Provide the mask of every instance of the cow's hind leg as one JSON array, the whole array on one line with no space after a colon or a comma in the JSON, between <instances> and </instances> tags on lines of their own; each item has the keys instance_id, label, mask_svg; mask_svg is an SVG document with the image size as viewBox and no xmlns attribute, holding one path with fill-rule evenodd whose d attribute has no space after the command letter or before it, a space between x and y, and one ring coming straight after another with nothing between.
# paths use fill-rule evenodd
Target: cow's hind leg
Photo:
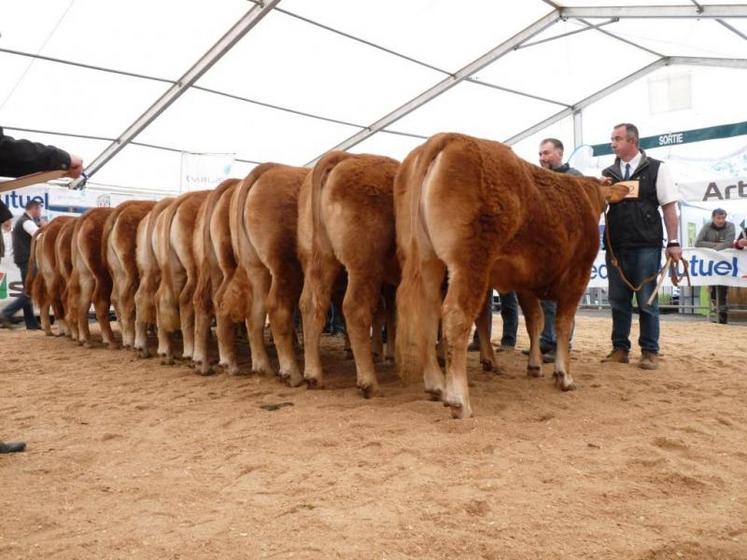
<instances>
[{"instance_id":1,"label":"cow's hind leg","mask_svg":"<svg viewBox=\"0 0 747 560\"><path fill-rule=\"evenodd\" d=\"M251 285L252 298L250 315L247 321L247 328L250 345L252 365L250 369L254 372L270 373L273 371L265 345L264 336L264 327L267 314L266 301L270 287L271 277L267 269L260 265L256 265L247 270L248 275Z\"/></svg>"},{"instance_id":2,"label":"cow's hind leg","mask_svg":"<svg viewBox=\"0 0 747 560\"><path fill-rule=\"evenodd\" d=\"M578 302L578 298L569 298L558 302L556 318L556 326L557 342L556 357L553 374L556 386L565 391L575 390L576 386L570 374L570 337L576 309Z\"/></svg>"},{"instance_id":3,"label":"cow's hind leg","mask_svg":"<svg viewBox=\"0 0 747 560\"><path fill-rule=\"evenodd\" d=\"M526 328L530 341L530 345L527 372L528 376L533 377L542 377L542 357L539 338L543 325L543 314L539 299L532 292L517 291L517 295L525 318Z\"/></svg>"},{"instance_id":4,"label":"cow's hind leg","mask_svg":"<svg viewBox=\"0 0 747 560\"><path fill-rule=\"evenodd\" d=\"M290 267L279 265L272 272L271 288L267 298L267 308L270 319L270 325L278 356L280 377L294 387L301 385L305 381L296 360L293 339L294 334L293 313L300 295L302 280L300 276L300 271L291 270Z\"/></svg>"},{"instance_id":5,"label":"cow's hind leg","mask_svg":"<svg viewBox=\"0 0 747 560\"><path fill-rule=\"evenodd\" d=\"M443 306L443 328L447 362L446 391L445 404L451 408L452 415L456 418L467 418L472 416L467 377L467 349L471 327L484 301L487 288L487 270L475 270L471 267L455 266L449 267L449 286Z\"/></svg>"},{"instance_id":6,"label":"cow's hind leg","mask_svg":"<svg viewBox=\"0 0 747 560\"><path fill-rule=\"evenodd\" d=\"M69 331L65 317L64 307L60 298L56 297L52 301L52 306L57 326L58 331L56 336L62 336L67 335Z\"/></svg>"},{"instance_id":7,"label":"cow's hind leg","mask_svg":"<svg viewBox=\"0 0 747 560\"><path fill-rule=\"evenodd\" d=\"M379 388L374 368L370 334L374 313L379 303L381 287L381 271L369 269L365 271L348 270L348 286L343 303L343 311L346 318L346 326L350 339L355 361L357 374L357 385L366 399L379 394Z\"/></svg>"},{"instance_id":8,"label":"cow's hind leg","mask_svg":"<svg viewBox=\"0 0 747 560\"><path fill-rule=\"evenodd\" d=\"M105 285L101 285L107 281L97 279L93 294L93 299L96 316L100 327L103 341L111 349L115 349L118 345L114 336L109 319L111 285L108 289L109 294L106 293L107 290Z\"/></svg>"},{"instance_id":9,"label":"cow's hind leg","mask_svg":"<svg viewBox=\"0 0 747 560\"><path fill-rule=\"evenodd\" d=\"M315 259L309 264L300 301L300 305L302 316L304 344L304 379L310 388L318 388L323 386L323 372L320 355L320 340L330 302L331 293L335 279L339 273L341 266L336 259L320 257L318 261Z\"/></svg>"},{"instance_id":10,"label":"cow's hind leg","mask_svg":"<svg viewBox=\"0 0 747 560\"><path fill-rule=\"evenodd\" d=\"M54 334L51 327L50 314L50 302L48 298L45 293L44 299L39 306L41 323L41 327L47 336L53 336Z\"/></svg>"},{"instance_id":11,"label":"cow's hind leg","mask_svg":"<svg viewBox=\"0 0 747 560\"><path fill-rule=\"evenodd\" d=\"M84 345L89 348L93 346L88 320L88 314L91 304L92 296L94 288L94 282L93 278L84 274L79 276L79 290L77 294L76 308L78 329L79 333L78 340L79 345Z\"/></svg>"}]
</instances>

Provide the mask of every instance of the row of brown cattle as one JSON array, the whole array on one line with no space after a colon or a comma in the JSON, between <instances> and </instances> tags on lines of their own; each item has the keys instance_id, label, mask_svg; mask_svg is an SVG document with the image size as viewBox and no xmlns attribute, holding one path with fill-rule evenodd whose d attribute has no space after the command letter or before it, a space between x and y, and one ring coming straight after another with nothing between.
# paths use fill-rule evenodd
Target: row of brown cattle
<instances>
[{"instance_id":1,"label":"row of brown cattle","mask_svg":"<svg viewBox=\"0 0 747 560\"><path fill-rule=\"evenodd\" d=\"M396 360L403 379L424 379L426 391L450 406L455 417L471 416L466 375L466 351L470 329L489 287L518 293L530 336L529 375L541 375L541 358L538 341L542 320L539 298L557 300L558 355L554 374L561 389L574 387L568 369L568 338L571 321L598 249L597 223L606 199L623 197L625 188L603 187L594 179L555 174L520 160L506 145L455 134L439 134L417 148L401 163L383 156L330 152L312 169L269 163L258 166L243 180L229 179L211 191L193 192L159 201L128 201L115 208L93 208L78 218L58 217L36 234L32 256L37 272L29 285L41 312L43 330L52 335L48 310L52 306L60 331L82 344L92 344L87 315L93 303L105 344L117 346L107 313L114 306L123 345L148 357L147 332L150 324L158 329L158 356L174 360L173 333L181 330L184 358L191 359L200 373L209 373L208 350L210 327L215 320L220 365L233 374L238 373L234 336L236 323L246 323L253 372L274 371L265 346L264 329L267 316L278 355L278 374L292 385L324 386L319 342L330 300L341 302L360 389L367 398L379 392L373 360L383 354L381 331L385 321L388 329L387 356L393 357L392 341L396 339ZM298 305L303 319L304 370L296 359L293 313ZM481 360L489 369L496 361L488 336L482 336ZM447 375L439 365L436 345L441 322Z\"/></svg>"}]
</instances>

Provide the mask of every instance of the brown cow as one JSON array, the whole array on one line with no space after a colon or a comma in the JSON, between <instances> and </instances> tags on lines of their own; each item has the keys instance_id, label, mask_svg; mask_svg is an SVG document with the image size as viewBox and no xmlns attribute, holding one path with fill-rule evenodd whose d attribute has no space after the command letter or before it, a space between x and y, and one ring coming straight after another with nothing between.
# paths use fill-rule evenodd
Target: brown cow
<instances>
[{"instance_id":1,"label":"brown cow","mask_svg":"<svg viewBox=\"0 0 747 560\"><path fill-rule=\"evenodd\" d=\"M139 278L139 284L135 294L135 339L134 348L142 358L146 358L150 355L147 343L147 331L148 325L156 325L156 310L155 295L160 284L161 273L155 253L153 242L153 235L157 218L165 208L169 206L174 199L170 197L158 201L148 214L138 223L136 242L136 260Z\"/></svg>"},{"instance_id":2,"label":"brown cow","mask_svg":"<svg viewBox=\"0 0 747 560\"><path fill-rule=\"evenodd\" d=\"M305 365L304 376L310 387L322 386L323 376L319 353L319 341L334 284L344 268L347 272L348 283L342 307L356 365L358 386L366 398L378 394L379 388L374 368L370 334L376 313L380 306L383 283L395 286L399 280L399 267L396 259L393 198L392 189L399 162L387 157L372 155L353 155L337 151L323 156L304 182L299 199L298 252L304 271L304 285L300 303L303 319ZM380 352L382 324L378 320L374 332L375 345ZM391 329L388 333L390 344L395 338Z\"/></svg>"},{"instance_id":3,"label":"brown cow","mask_svg":"<svg viewBox=\"0 0 747 560\"><path fill-rule=\"evenodd\" d=\"M34 266L29 266L29 275L33 275L33 284L27 283L26 286L33 286L31 290L33 298L40 311L42 328L49 337L54 334L51 328L49 311L51 305L58 328L58 335L64 335L69 333L65 318L65 314L62 297L64 289L64 281L60 275L57 264L57 254L55 249L58 236L65 225L75 219L69 216L59 216L51 221L36 233L32 242L31 256Z\"/></svg>"},{"instance_id":4,"label":"brown cow","mask_svg":"<svg viewBox=\"0 0 747 560\"><path fill-rule=\"evenodd\" d=\"M72 273L72 238L75 226L79 218L76 217L71 220L66 222L62 227L56 238L54 248L57 272L56 281L53 289L60 293L62 303L64 311L63 319L67 327L66 334L74 340L78 340L77 315L73 310L73 302L70 300L68 287L70 278Z\"/></svg>"},{"instance_id":5,"label":"brown cow","mask_svg":"<svg viewBox=\"0 0 747 560\"><path fill-rule=\"evenodd\" d=\"M119 205L109 217L105 226L102 249L104 253L102 257L107 266L112 279L111 303L114 307L119 324L123 347L128 348L134 347L135 333L135 293L139 284L139 275L136 260L136 242L139 223L154 207L156 201L126 201Z\"/></svg>"},{"instance_id":6,"label":"brown cow","mask_svg":"<svg viewBox=\"0 0 747 560\"><path fill-rule=\"evenodd\" d=\"M193 361L198 372L204 375L210 372L207 349L211 322L219 306L217 294L224 280L224 272L219 261L227 259L234 261L229 228L229 218L230 200L235 188L242 182L237 179L227 179L215 188L203 202L199 210L193 243L194 258L199 267L197 284L194 292L195 328ZM233 326L222 314L215 318L221 365L226 365L230 374L238 374L238 367L235 360L231 361L226 355L225 346L229 345L233 346Z\"/></svg>"},{"instance_id":7,"label":"brown cow","mask_svg":"<svg viewBox=\"0 0 747 560\"><path fill-rule=\"evenodd\" d=\"M88 347L93 346L88 321L88 312L93 302L104 343L113 348L116 344L109 321L108 316L110 306L111 278L102 258L102 245L105 222L109 215L114 212L114 208L92 208L86 212L76 221L71 242L72 272L68 284L68 296L77 319L78 342Z\"/></svg>"},{"instance_id":8,"label":"brown cow","mask_svg":"<svg viewBox=\"0 0 747 560\"><path fill-rule=\"evenodd\" d=\"M153 234L154 249L161 271L161 281L156 293L158 338L159 342L158 355L164 358L167 363L173 363L174 354L171 342L171 333L181 329L183 344L182 358L192 358L194 346L194 317L193 296L197 281L198 269L194 256L193 243L198 210L211 191L197 191L183 194L175 199L156 219L156 228Z\"/></svg>"},{"instance_id":9,"label":"brown cow","mask_svg":"<svg viewBox=\"0 0 747 560\"><path fill-rule=\"evenodd\" d=\"M472 416L465 367L469 332L489 286L502 292L517 291L530 335L529 375L541 376L541 359L538 340L543 321L539 298L557 301L558 355L555 363L555 381L565 391L575 387L569 372L568 340L576 307L589 279L590 269L599 247L598 221L606 200L618 201L628 192L626 187L602 186L596 179L556 174L519 159L508 146L459 134L439 134L425 142L407 181L408 194L397 202L407 202L396 211L410 214L408 245L401 283L397 294L399 333L397 351L403 377L423 374L425 366L433 367L431 340L440 314L442 316L448 368L445 381L440 371L425 369L426 389L442 396L456 418ZM448 270L449 287L439 315L441 281Z\"/></svg>"},{"instance_id":10,"label":"brown cow","mask_svg":"<svg viewBox=\"0 0 747 560\"><path fill-rule=\"evenodd\" d=\"M251 286L251 309L249 321L249 335L252 357L252 369L256 371L271 371L264 343L263 331L265 316L269 314L272 333L279 359L279 375L293 386L303 384L303 377L297 363L294 350L293 313L302 289L303 275L296 250L298 207L298 196L302 182L310 169L267 163L254 168L240 186L231 209L238 231L232 233L234 252L247 273Z\"/></svg>"}]
</instances>

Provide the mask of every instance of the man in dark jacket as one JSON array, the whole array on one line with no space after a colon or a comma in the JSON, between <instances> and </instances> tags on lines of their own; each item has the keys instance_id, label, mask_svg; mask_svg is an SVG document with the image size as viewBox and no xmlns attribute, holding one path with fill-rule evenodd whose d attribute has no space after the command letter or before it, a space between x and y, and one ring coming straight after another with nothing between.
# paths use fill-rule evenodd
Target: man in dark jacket
<instances>
[{"instance_id":1,"label":"man in dark jacket","mask_svg":"<svg viewBox=\"0 0 747 560\"><path fill-rule=\"evenodd\" d=\"M639 367L648 370L658 369L659 335L659 316L658 301L656 297L650 306L647 302L656 287L656 276L660 266L664 233L659 207L662 209L667 236L666 254L676 262L682 257L678 235L679 223L676 209L678 193L668 168L663 162L649 157L639 148L638 128L628 122L614 126L611 136L611 145L616 157L614 164L603 170L602 175L611 183L630 180L638 182L638 193L610 206L606 216L605 244L609 286L609 298L613 320L612 339L613 349L603 361L610 362L628 363L631 344L629 338L632 320L632 300L634 293L638 304L640 331L639 343L642 352ZM642 289L633 291L639 284ZM613 255L617 264L613 264Z\"/></svg>"},{"instance_id":2,"label":"man in dark jacket","mask_svg":"<svg viewBox=\"0 0 747 560\"><path fill-rule=\"evenodd\" d=\"M732 247L736 236L734 224L726 220L727 214L725 210L718 208L712 211L712 219L710 223L704 226L700 231L695 242L695 247L708 248L718 251ZM722 285L710 286L710 293L711 301L718 314L718 322L725 325L728 321L727 301L728 291L728 286Z\"/></svg>"},{"instance_id":3,"label":"man in dark jacket","mask_svg":"<svg viewBox=\"0 0 747 560\"><path fill-rule=\"evenodd\" d=\"M5 135L0 127L0 177L17 177L40 171L67 170L67 177L78 178L82 172L82 159L57 148L25 140L16 140ZM7 443L0 441L0 454L23 451L26 446L24 442ZM0 200L0 224L4 224L12 218L12 214L4 203Z\"/></svg>"},{"instance_id":4,"label":"man in dark jacket","mask_svg":"<svg viewBox=\"0 0 747 560\"><path fill-rule=\"evenodd\" d=\"M541 141L539 151L539 162L541 167L560 173L576 176L582 176L582 173L567 163L563 163L564 145L558 138L548 138ZM556 302L548 300L541 300L544 318L544 326L540 338L540 346L544 363L553 363L556 357L557 339L555 328L556 310L557 306ZM571 331L571 340L574 335Z\"/></svg>"}]
</instances>

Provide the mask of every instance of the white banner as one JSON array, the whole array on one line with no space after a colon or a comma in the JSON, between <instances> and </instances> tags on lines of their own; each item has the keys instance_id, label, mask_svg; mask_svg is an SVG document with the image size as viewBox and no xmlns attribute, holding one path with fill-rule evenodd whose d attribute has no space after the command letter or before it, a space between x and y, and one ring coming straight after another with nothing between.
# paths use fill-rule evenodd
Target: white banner
<instances>
[{"instance_id":1,"label":"white banner","mask_svg":"<svg viewBox=\"0 0 747 560\"><path fill-rule=\"evenodd\" d=\"M691 248L684 248L682 257L688 262L691 286L700 286L721 285L737 287L747 287L747 250L740 250L732 249L717 251L711 249ZM600 251L594 263L588 288L608 288L608 271L605 259L605 251ZM673 286L668 275L664 282L664 286ZM678 273L683 274L683 268L680 264ZM684 279L679 285L688 285Z\"/></svg>"},{"instance_id":2,"label":"white banner","mask_svg":"<svg viewBox=\"0 0 747 560\"><path fill-rule=\"evenodd\" d=\"M230 176L232 166L235 158L235 154L205 154L182 152L181 169L181 180L180 184L181 192L188 192L213 188Z\"/></svg>"},{"instance_id":3,"label":"white banner","mask_svg":"<svg viewBox=\"0 0 747 560\"><path fill-rule=\"evenodd\" d=\"M90 208L115 206L124 201L133 198L129 196L90 190L70 190L64 187L41 184L11 191L1 194L1 199L8 207L15 218L23 214L26 203L33 199L41 202L43 209L42 215L44 219L50 220L59 215L77 215L81 214ZM12 242L11 232L2 232L5 249L5 254L0 261L0 303L7 298L18 296L22 289L20 274L18 267L13 263Z\"/></svg>"},{"instance_id":4,"label":"white banner","mask_svg":"<svg viewBox=\"0 0 747 560\"><path fill-rule=\"evenodd\" d=\"M747 200L747 178L733 178L729 179L718 179L684 183L678 183L680 200L690 202L725 202L733 200Z\"/></svg>"}]
</instances>

